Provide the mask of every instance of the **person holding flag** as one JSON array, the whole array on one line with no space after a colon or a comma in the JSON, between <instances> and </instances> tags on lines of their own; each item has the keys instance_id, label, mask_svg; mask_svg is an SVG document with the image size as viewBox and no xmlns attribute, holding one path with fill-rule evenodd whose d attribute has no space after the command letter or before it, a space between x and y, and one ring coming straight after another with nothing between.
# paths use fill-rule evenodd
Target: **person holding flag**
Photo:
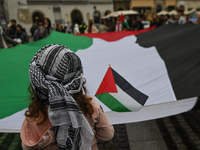
<instances>
[{"instance_id":1,"label":"person holding flag","mask_svg":"<svg viewBox=\"0 0 200 150\"><path fill-rule=\"evenodd\" d=\"M123 14L121 14L120 18L120 22L122 23L122 25L127 29L125 30L130 29L129 25Z\"/></svg>"},{"instance_id":2,"label":"person holding flag","mask_svg":"<svg viewBox=\"0 0 200 150\"><path fill-rule=\"evenodd\" d=\"M123 15L122 13L121 16L117 18L115 29L115 31L122 31L123 30L123 26L124 27L127 29L125 30L130 29L129 25L127 21Z\"/></svg>"},{"instance_id":3,"label":"person holding flag","mask_svg":"<svg viewBox=\"0 0 200 150\"><path fill-rule=\"evenodd\" d=\"M120 16L119 18L118 16L115 27L115 31L122 31L122 24L120 20Z\"/></svg>"}]
</instances>

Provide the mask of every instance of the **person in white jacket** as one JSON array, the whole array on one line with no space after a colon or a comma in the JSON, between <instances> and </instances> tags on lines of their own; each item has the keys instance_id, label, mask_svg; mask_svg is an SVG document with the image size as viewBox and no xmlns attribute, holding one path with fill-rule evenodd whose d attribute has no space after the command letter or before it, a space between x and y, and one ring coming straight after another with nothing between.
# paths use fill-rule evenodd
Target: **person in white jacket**
<instances>
[{"instance_id":1,"label":"person in white jacket","mask_svg":"<svg viewBox=\"0 0 200 150\"><path fill-rule=\"evenodd\" d=\"M80 34L79 27L79 25L77 24L75 24L74 29L74 34Z\"/></svg>"},{"instance_id":2,"label":"person in white jacket","mask_svg":"<svg viewBox=\"0 0 200 150\"><path fill-rule=\"evenodd\" d=\"M85 31L85 33L98 33L99 32L97 28L95 28L97 27L93 25L93 21L91 20L89 20L88 25L88 26Z\"/></svg>"}]
</instances>

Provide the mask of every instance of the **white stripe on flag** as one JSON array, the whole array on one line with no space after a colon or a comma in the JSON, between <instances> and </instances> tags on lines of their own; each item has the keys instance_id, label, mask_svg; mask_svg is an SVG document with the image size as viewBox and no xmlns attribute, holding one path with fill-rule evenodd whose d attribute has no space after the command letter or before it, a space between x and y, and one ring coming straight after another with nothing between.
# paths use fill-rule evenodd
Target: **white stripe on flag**
<instances>
[{"instance_id":1,"label":"white stripe on flag","mask_svg":"<svg viewBox=\"0 0 200 150\"><path fill-rule=\"evenodd\" d=\"M110 94L117 100L127 108L131 111L139 111L142 107L142 105L140 104L126 93L117 85L116 85L118 93L108 93Z\"/></svg>"},{"instance_id":2,"label":"white stripe on flag","mask_svg":"<svg viewBox=\"0 0 200 150\"><path fill-rule=\"evenodd\" d=\"M146 48L142 47L136 43L137 39L135 36L128 36L114 42L107 42L101 39L93 38L93 45L85 50L79 50L76 54L80 57L83 64L84 72L86 79L87 79L86 86L89 91L90 95L94 95L96 92L108 68L108 64L111 64L112 68L137 89L149 96L149 97L144 106L158 104L174 101L176 101L176 99L168 74L166 66L163 60L158 53L155 47ZM106 108L104 104L104 111L110 111L110 109Z\"/></svg>"},{"instance_id":3,"label":"white stripe on flag","mask_svg":"<svg viewBox=\"0 0 200 150\"><path fill-rule=\"evenodd\" d=\"M136 112L126 112L120 113L112 111L108 112L106 112L106 114L109 120L112 124L118 124L129 123L145 121L155 119L161 118L177 114L185 112L191 110L194 106L197 101L197 97L193 97L195 98L190 98L173 102L164 103L156 105L146 106L143 107L140 111Z\"/></svg>"},{"instance_id":4,"label":"white stripe on flag","mask_svg":"<svg viewBox=\"0 0 200 150\"><path fill-rule=\"evenodd\" d=\"M117 112L109 111L105 112L111 124L120 124L138 122L154 119L165 117L188 111L194 107L194 106L197 101L197 97L193 97L195 98L183 99L185 100L180 100L173 102L166 103L155 105L147 106L143 107L140 111L136 112ZM19 133L23 122L25 118L24 112L28 109L23 110L3 119L0 119L0 132Z\"/></svg>"}]
</instances>

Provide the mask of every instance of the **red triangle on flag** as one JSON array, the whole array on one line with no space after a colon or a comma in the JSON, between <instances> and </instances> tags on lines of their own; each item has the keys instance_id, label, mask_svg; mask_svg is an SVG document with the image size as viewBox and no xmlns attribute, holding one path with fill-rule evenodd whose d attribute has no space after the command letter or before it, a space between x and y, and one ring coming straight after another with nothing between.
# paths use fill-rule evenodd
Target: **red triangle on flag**
<instances>
[{"instance_id":1,"label":"red triangle on flag","mask_svg":"<svg viewBox=\"0 0 200 150\"><path fill-rule=\"evenodd\" d=\"M116 93L118 92L116 86L115 82L111 68L112 67L109 67L99 87L95 95L101 94L104 93Z\"/></svg>"},{"instance_id":2,"label":"red triangle on flag","mask_svg":"<svg viewBox=\"0 0 200 150\"><path fill-rule=\"evenodd\" d=\"M120 17L120 22L123 22L125 19L122 13Z\"/></svg>"}]
</instances>

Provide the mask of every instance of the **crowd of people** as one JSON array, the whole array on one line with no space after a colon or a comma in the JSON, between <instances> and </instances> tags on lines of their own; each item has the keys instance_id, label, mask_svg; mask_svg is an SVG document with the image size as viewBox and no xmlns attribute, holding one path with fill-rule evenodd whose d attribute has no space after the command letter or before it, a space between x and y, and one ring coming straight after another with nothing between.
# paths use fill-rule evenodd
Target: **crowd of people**
<instances>
[{"instance_id":1,"label":"crowd of people","mask_svg":"<svg viewBox=\"0 0 200 150\"><path fill-rule=\"evenodd\" d=\"M57 23L55 27L54 28L51 24L51 21L47 18L45 18L44 23L44 25L40 24L42 23L35 24L37 23L33 24L33 25L30 30L33 37L34 41L47 37L51 32L53 30L64 33L80 34L81 33L98 33L98 29L93 25L93 21L89 19L88 26L86 25L84 21L82 21L80 25L76 23L74 25L72 24L68 26L62 26L61 23Z\"/></svg>"},{"instance_id":2,"label":"crowd of people","mask_svg":"<svg viewBox=\"0 0 200 150\"><path fill-rule=\"evenodd\" d=\"M136 31L144 29L144 26L143 21L148 21L150 22L150 26L154 26L159 27L163 25L170 24L184 24L188 22L191 22L195 24L199 24L200 22L200 14L198 14L198 19L196 22L189 20L187 15L184 15L184 11L181 9L178 10L178 15L162 15L158 16L155 14L149 19L145 18L144 14L143 16L142 14L130 17L129 18L127 21L128 26L122 23L121 18L121 16L114 18L102 19L101 21L101 25L97 28L94 24L93 20L89 20L88 22L88 26L83 20L81 23L82 24L72 24L68 26L62 27L60 23L57 23L56 26L55 30L60 32L67 33L77 34L84 33L103 33L117 31L132 30ZM48 25L45 26L47 26L51 24L49 19L46 20L46 21ZM40 32L41 33L44 33L44 28L42 28ZM35 35L36 37L38 36L36 35ZM38 39L37 37L36 40ZM41 38L41 34L40 35Z\"/></svg>"},{"instance_id":3,"label":"crowd of people","mask_svg":"<svg viewBox=\"0 0 200 150\"><path fill-rule=\"evenodd\" d=\"M159 27L163 25L172 24L177 24L182 25L188 22L190 22L196 24L200 24L200 13L197 14L197 18L198 17L196 21L190 20L188 17L188 15L185 15L183 9L178 9L178 15L171 15L171 16L168 14L164 15L160 15L159 17L155 15L153 15L151 22L151 26L154 26Z\"/></svg>"},{"instance_id":4,"label":"crowd of people","mask_svg":"<svg viewBox=\"0 0 200 150\"><path fill-rule=\"evenodd\" d=\"M59 23L56 24L56 27L52 27L54 26L52 25L50 19L46 18L45 18L43 22L34 22L30 30L31 35L33 39L33 41L35 41L48 37L53 30L64 33L71 33L75 34L86 33L98 33L99 31L96 26L93 25L93 21L89 19L88 26L87 26L83 20L79 26L78 24L72 25L72 24L68 27L66 26L64 27ZM8 25L8 27L3 29L0 25L0 48L6 48L15 46L18 44L22 44L27 43L29 42L29 38L26 29L22 27L22 25L16 23L18 22L14 19L12 19Z\"/></svg>"},{"instance_id":5,"label":"crowd of people","mask_svg":"<svg viewBox=\"0 0 200 150\"><path fill-rule=\"evenodd\" d=\"M184 11L181 9L178 10L178 15L162 15L158 16L155 14L149 19L147 19L143 14L129 17L130 18L126 21L128 25L123 24L121 20L121 16L114 18L103 19L101 20L101 24L98 28L94 25L93 20L88 20L88 25L83 21L79 24L75 23L75 24L71 23L70 25L62 27L61 23L57 23L56 26L52 26L50 19L46 18L45 18L43 22L37 22L33 23L32 28L31 26L30 32L33 38L33 42L44 38L50 35L50 33L54 30L58 31L58 32L74 34L93 33L103 33L116 31L131 30L136 31L144 29L144 26L143 21L149 21L150 25L150 26L154 26L159 27L163 25L170 24L180 24L180 25L184 24L188 22L191 22L195 24L200 24L200 13L198 13L198 16L197 21L193 21L189 19L187 15L184 15ZM0 36L1 34L0 43L0 48L3 48L12 47L18 44L22 44L27 43L29 42L29 38L26 29L24 28L19 24L17 24L16 20L12 19L9 24L8 28L2 29L1 25L0 28Z\"/></svg>"},{"instance_id":6,"label":"crowd of people","mask_svg":"<svg viewBox=\"0 0 200 150\"><path fill-rule=\"evenodd\" d=\"M29 42L29 38L27 34L26 29L25 29L19 24L17 24L16 20L12 19L10 22L10 25L9 23L8 28L2 29L2 27L0 27L0 32L1 36L0 41L0 48L3 48L12 47L18 44L22 44L27 43Z\"/></svg>"}]
</instances>

